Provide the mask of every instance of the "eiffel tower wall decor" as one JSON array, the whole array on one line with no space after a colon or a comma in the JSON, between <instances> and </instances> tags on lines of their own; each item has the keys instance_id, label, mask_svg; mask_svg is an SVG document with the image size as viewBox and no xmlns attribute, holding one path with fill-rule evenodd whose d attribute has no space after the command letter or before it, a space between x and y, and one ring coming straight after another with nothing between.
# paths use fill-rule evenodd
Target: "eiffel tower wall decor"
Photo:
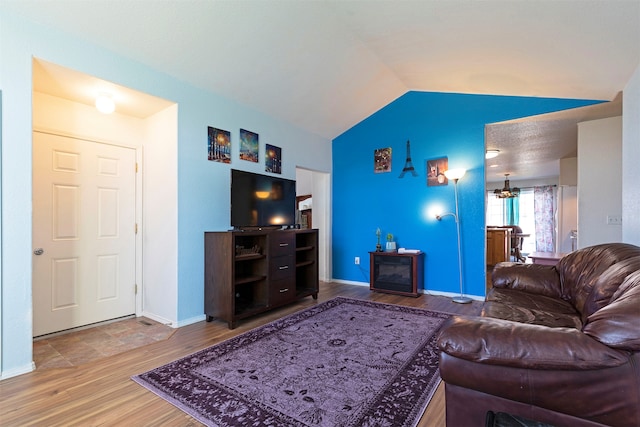
<instances>
[{"instance_id":1,"label":"eiffel tower wall decor","mask_svg":"<svg viewBox=\"0 0 640 427\"><path fill-rule=\"evenodd\" d=\"M444 174L445 171L448 170L448 158L446 157L436 159L428 160L426 161L427 179L427 186L435 186L448 185L448 181Z\"/></svg>"},{"instance_id":2,"label":"eiffel tower wall decor","mask_svg":"<svg viewBox=\"0 0 640 427\"><path fill-rule=\"evenodd\" d=\"M404 167L399 177L399 178L403 178L405 174L405 173L410 172L412 176L417 177L418 175L412 163L410 151L410 142L411 141L407 140L406 147L406 159Z\"/></svg>"}]
</instances>

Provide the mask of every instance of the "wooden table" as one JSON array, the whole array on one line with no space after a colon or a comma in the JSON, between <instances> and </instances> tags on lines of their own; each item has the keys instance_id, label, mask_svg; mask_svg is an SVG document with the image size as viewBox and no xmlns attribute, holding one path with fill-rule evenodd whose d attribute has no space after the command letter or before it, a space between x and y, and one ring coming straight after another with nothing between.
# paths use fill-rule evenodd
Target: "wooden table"
<instances>
[{"instance_id":1,"label":"wooden table","mask_svg":"<svg viewBox=\"0 0 640 427\"><path fill-rule=\"evenodd\" d=\"M528 255L534 264L551 265L556 265L561 258L566 255L566 253L554 252L533 252Z\"/></svg>"}]
</instances>

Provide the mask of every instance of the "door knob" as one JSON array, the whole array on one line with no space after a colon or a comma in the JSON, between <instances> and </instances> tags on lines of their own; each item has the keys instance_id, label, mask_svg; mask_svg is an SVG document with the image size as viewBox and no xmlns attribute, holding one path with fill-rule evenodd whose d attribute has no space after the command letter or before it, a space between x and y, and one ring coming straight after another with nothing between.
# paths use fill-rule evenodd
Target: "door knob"
<instances>
[{"instance_id":1,"label":"door knob","mask_svg":"<svg viewBox=\"0 0 640 427\"><path fill-rule=\"evenodd\" d=\"M36 255L42 255L44 253L44 249L42 248L39 248L35 249L33 253Z\"/></svg>"}]
</instances>

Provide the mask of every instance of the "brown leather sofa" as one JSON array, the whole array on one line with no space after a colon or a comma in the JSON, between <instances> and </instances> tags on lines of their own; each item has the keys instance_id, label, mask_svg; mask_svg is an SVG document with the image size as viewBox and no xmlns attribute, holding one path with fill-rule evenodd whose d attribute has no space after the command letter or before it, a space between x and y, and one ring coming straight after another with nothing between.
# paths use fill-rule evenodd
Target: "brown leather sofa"
<instances>
[{"instance_id":1,"label":"brown leather sofa","mask_svg":"<svg viewBox=\"0 0 640 427\"><path fill-rule=\"evenodd\" d=\"M484 426L487 411L504 412L528 419L557 426L601 426L640 427L640 247L628 244L612 243L577 250L563 257L556 266L509 263L498 264L492 272L493 287L487 294L481 317L453 316L442 329L438 339L440 354L440 373L445 385L447 426Z\"/></svg>"}]
</instances>

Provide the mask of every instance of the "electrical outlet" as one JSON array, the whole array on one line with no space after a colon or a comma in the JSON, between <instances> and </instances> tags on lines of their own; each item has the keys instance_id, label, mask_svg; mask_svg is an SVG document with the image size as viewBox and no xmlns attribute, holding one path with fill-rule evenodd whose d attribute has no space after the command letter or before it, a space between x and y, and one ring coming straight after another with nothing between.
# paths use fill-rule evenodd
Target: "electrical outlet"
<instances>
[{"instance_id":1,"label":"electrical outlet","mask_svg":"<svg viewBox=\"0 0 640 427\"><path fill-rule=\"evenodd\" d=\"M622 225L622 217L617 215L608 215L606 219L608 225Z\"/></svg>"},{"instance_id":2,"label":"electrical outlet","mask_svg":"<svg viewBox=\"0 0 640 427\"><path fill-rule=\"evenodd\" d=\"M355 257L354 262L355 265L360 265L360 257Z\"/></svg>"}]
</instances>

